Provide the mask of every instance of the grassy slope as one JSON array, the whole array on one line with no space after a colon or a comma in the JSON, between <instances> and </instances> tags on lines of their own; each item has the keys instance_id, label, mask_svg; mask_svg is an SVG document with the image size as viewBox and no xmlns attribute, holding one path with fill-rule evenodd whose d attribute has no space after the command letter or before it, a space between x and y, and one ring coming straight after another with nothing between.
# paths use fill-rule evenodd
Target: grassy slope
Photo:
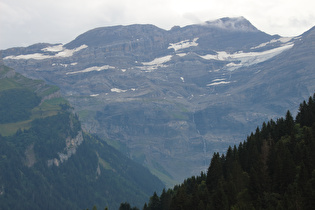
<instances>
[{"instance_id":1,"label":"grassy slope","mask_svg":"<svg viewBox=\"0 0 315 210\"><path fill-rule=\"evenodd\" d=\"M39 96L43 99L43 98L59 91L59 88L55 86L50 86L46 85L43 81L29 79L25 77L20 74L14 72L14 70L8 67L4 66L0 66L0 92L5 90L21 88L25 88L34 91ZM55 98L47 99L41 102L39 106L35 107L32 111L32 113L29 119L22 121L11 123L0 124L0 134L4 136L8 136L14 134L17 130L21 129L22 130L31 128L31 122L35 119L42 118L55 115L61 110L60 104L68 103L67 101L60 97Z\"/></svg>"}]
</instances>

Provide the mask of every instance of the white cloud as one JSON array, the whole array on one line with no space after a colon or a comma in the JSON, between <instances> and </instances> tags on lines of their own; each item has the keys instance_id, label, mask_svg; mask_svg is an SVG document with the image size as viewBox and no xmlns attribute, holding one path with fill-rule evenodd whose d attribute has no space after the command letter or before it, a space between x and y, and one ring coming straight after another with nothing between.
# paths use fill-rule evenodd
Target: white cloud
<instances>
[{"instance_id":1,"label":"white cloud","mask_svg":"<svg viewBox=\"0 0 315 210\"><path fill-rule=\"evenodd\" d=\"M315 7L315 2L308 0L267 0L263 1L243 0L132 0L59 0L2 0L0 3L0 49L4 49L9 47L34 44L38 42L61 43L66 43L72 40L80 34L95 27L117 25L125 25L137 23L143 24L148 23L154 24L161 28L168 29L175 25L185 26L189 24L198 23L227 16L233 17L238 16L243 16L253 23L257 28L271 34L278 34L286 36L298 35L315 25L315 15L313 11Z\"/></svg>"}]
</instances>

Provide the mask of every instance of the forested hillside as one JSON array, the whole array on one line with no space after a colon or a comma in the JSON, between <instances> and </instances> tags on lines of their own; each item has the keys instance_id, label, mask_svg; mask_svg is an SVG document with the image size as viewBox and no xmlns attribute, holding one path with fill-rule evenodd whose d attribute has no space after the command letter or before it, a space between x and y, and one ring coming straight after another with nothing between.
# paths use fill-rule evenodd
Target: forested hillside
<instances>
[{"instance_id":1,"label":"forested hillside","mask_svg":"<svg viewBox=\"0 0 315 210\"><path fill-rule=\"evenodd\" d=\"M135 205L142 205L155 190L161 190L164 186L160 180L151 174L149 170L132 161L110 146L103 140L82 131L80 122L76 114L66 100L61 97L57 87L46 85L43 81L27 79L8 67L0 66L0 210L9 209L13 210L30 209L82 209L96 205L116 210L121 202L127 201Z\"/></svg>"},{"instance_id":2,"label":"forested hillside","mask_svg":"<svg viewBox=\"0 0 315 210\"><path fill-rule=\"evenodd\" d=\"M200 209L200 210L207 209L313 209L315 205L315 110L315 93L308 101L304 101L300 106L295 121L289 110L284 118L280 118L275 121L273 120L263 124L261 128L257 128L255 132L250 134L245 141L234 147L229 147L225 154L214 153L209 167L207 173L203 173L199 176L186 179L181 185L177 185L172 189L164 190L159 197L155 192L143 209L179 209L183 210Z\"/></svg>"}]
</instances>

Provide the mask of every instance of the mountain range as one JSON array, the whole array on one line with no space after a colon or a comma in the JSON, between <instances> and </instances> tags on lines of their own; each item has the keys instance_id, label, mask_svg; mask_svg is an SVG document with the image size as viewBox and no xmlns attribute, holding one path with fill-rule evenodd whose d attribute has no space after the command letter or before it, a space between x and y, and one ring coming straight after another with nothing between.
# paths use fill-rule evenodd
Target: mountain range
<instances>
[{"instance_id":1,"label":"mountain range","mask_svg":"<svg viewBox=\"0 0 315 210\"><path fill-rule=\"evenodd\" d=\"M229 145L242 141L246 135L264 121L284 115L288 109L296 113L300 102L312 95L315 89L315 58L315 27L297 37L284 37L266 34L255 27L244 17L237 18L224 18L199 24L182 27L176 26L169 30L164 30L152 25L138 25L103 27L90 30L66 44L55 44L41 43L26 47L9 48L0 52L5 65L12 67L18 72L33 79L41 79L60 88L60 92L73 106L81 121L84 130L97 135L132 159L145 166L170 187L186 178L206 170L213 152L224 152Z\"/></svg>"}]
</instances>

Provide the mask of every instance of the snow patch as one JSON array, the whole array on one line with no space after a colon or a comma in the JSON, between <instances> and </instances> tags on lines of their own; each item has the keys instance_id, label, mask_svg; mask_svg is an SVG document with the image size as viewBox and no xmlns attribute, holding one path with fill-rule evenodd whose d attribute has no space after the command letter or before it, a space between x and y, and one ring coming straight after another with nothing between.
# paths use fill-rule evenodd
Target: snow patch
<instances>
[{"instance_id":1,"label":"snow patch","mask_svg":"<svg viewBox=\"0 0 315 210\"><path fill-rule=\"evenodd\" d=\"M111 92L119 93L123 93L126 92L130 90L131 91L136 91L136 89L134 88L132 88L128 90L124 90L117 88L113 88L112 87Z\"/></svg>"},{"instance_id":2,"label":"snow patch","mask_svg":"<svg viewBox=\"0 0 315 210\"><path fill-rule=\"evenodd\" d=\"M39 53L30 54L14 56L8 56L2 59L17 59L15 60L22 59L26 59L24 60L30 59L41 60L45 59L58 58L62 58L69 57L73 56L74 53L79 51L88 47L87 45L81 45L80 47L73 49L69 50L71 49L62 48L60 51L60 45L57 46L59 47L51 47L43 48L42 51L57 52L58 52L57 54L53 55L47 55Z\"/></svg>"},{"instance_id":3,"label":"snow patch","mask_svg":"<svg viewBox=\"0 0 315 210\"><path fill-rule=\"evenodd\" d=\"M70 50L69 49L65 49L62 51L61 51L54 56L56 57L69 57L73 56L74 53L79 51L88 47L87 45L81 45L80 47Z\"/></svg>"},{"instance_id":4,"label":"snow patch","mask_svg":"<svg viewBox=\"0 0 315 210\"><path fill-rule=\"evenodd\" d=\"M294 44L288 44L283 46L269 50L268 50L261 52L249 52L245 53L241 51L231 54L228 53L224 51L220 51L216 53L218 54L212 55L214 54L210 54L203 56L199 56L202 58L208 60L212 60L210 59L224 61L229 61L231 62L225 66L229 68L229 70L234 70L240 67L244 66L248 66L262 62L267 60L281 53L286 50L292 48ZM236 61L240 63L235 63Z\"/></svg>"},{"instance_id":5,"label":"snow patch","mask_svg":"<svg viewBox=\"0 0 315 210\"><path fill-rule=\"evenodd\" d=\"M9 59L16 59L14 60L22 59L26 59L24 60L30 59L41 60L51 58L52 56L40 54L41 53L35 53L33 54L22 55L14 56L7 56L4 58L3 58L4 60Z\"/></svg>"},{"instance_id":6,"label":"snow patch","mask_svg":"<svg viewBox=\"0 0 315 210\"><path fill-rule=\"evenodd\" d=\"M67 72L66 75L75 74L81 73L85 73L93 71L99 71L111 69L115 69L115 67L107 65L103 65L105 66L95 66L87 68L83 70L71 72Z\"/></svg>"},{"instance_id":7,"label":"snow patch","mask_svg":"<svg viewBox=\"0 0 315 210\"><path fill-rule=\"evenodd\" d=\"M75 63L68 64L56 63L52 63L52 66L59 66L68 67L69 65L73 66L79 64L75 62Z\"/></svg>"},{"instance_id":8,"label":"snow patch","mask_svg":"<svg viewBox=\"0 0 315 210\"><path fill-rule=\"evenodd\" d=\"M216 53L218 54L208 54L203 56L199 56L202 58L208 60L217 60L224 61L230 58L231 57L230 54L226 53L228 52L223 51L219 51L219 52Z\"/></svg>"},{"instance_id":9,"label":"snow patch","mask_svg":"<svg viewBox=\"0 0 315 210\"><path fill-rule=\"evenodd\" d=\"M156 57L153 61L147 62L142 62L143 65L151 66L156 65L160 65L167 62L171 60L172 55L168 55L163 57L157 58Z\"/></svg>"},{"instance_id":10,"label":"snow patch","mask_svg":"<svg viewBox=\"0 0 315 210\"><path fill-rule=\"evenodd\" d=\"M220 82L216 82L208 84L206 85L209 86L213 86L225 84L229 84L231 82L221 81Z\"/></svg>"},{"instance_id":11,"label":"snow patch","mask_svg":"<svg viewBox=\"0 0 315 210\"><path fill-rule=\"evenodd\" d=\"M175 55L178 55L176 56L183 57L187 55L187 53L179 53Z\"/></svg>"},{"instance_id":12,"label":"snow patch","mask_svg":"<svg viewBox=\"0 0 315 210\"><path fill-rule=\"evenodd\" d=\"M198 46L197 40L200 38L195 38L191 41L189 40L185 40L180 42L174 43L170 43L168 49L174 49L176 51L191 47Z\"/></svg>"},{"instance_id":13,"label":"snow patch","mask_svg":"<svg viewBox=\"0 0 315 210\"><path fill-rule=\"evenodd\" d=\"M226 80L224 79L216 79L212 80L212 82L216 82Z\"/></svg>"},{"instance_id":14,"label":"snow patch","mask_svg":"<svg viewBox=\"0 0 315 210\"><path fill-rule=\"evenodd\" d=\"M252 49L256 49L261 48L273 43L279 42L283 43L287 43L291 41L293 38L291 37L282 37L278 39L272 39L271 41L263 43L255 47L250 48Z\"/></svg>"},{"instance_id":15,"label":"snow patch","mask_svg":"<svg viewBox=\"0 0 315 210\"><path fill-rule=\"evenodd\" d=\"M230 62L232 63L229 63L225 66L230 67L240 67L243 65L239 63L240 64L233 63L235 62Z\"/></svg>"},{"instance_id":16,"label":"snow patch","mask_svg":"<svg viewBox=\"0 0 315 210\"><path fill-rule=\"evenodd\" d=\"M116 88L112 88L111 91L112 92L120 93L123 92L127 92L127 90L124 90Z\"/></svg>"},{"instance_id":17,"label":"snow patch","mask_svg":"<svg viewBox=\"0 0 315 210\"><path fill-rule=\"evenodd\" d=\"M283 43L287 43L291 41L293 38L291 37L282 37L278 39L279 41Z\"/></svg>"},{"instance_id":18,"label":"snow patch","mask_svg":"<svg viewBox=\"0 0 315 210\"><path fill-rule=\"evenodd\" d=\"M171 60L172 56L173 55L167 55L167 56L156 58L153 60L149 62L143 62L141 63L145 66L139 67L140 69L145 71L150 72L160 67L166 67L168 66L163 64Z\"/></svg>"},{"instance_id":19,"label":"snow patch","mask_svg":"<svg viewBox=\"0 0 315 210\"><path fill-rule=\"evenodd\" d=\"M59 52L63 50L64 50L63 46L61 43L60 45L56 45L47 47L42 49L41 50L45 52Z\"/></svg>"}]
</instances>

